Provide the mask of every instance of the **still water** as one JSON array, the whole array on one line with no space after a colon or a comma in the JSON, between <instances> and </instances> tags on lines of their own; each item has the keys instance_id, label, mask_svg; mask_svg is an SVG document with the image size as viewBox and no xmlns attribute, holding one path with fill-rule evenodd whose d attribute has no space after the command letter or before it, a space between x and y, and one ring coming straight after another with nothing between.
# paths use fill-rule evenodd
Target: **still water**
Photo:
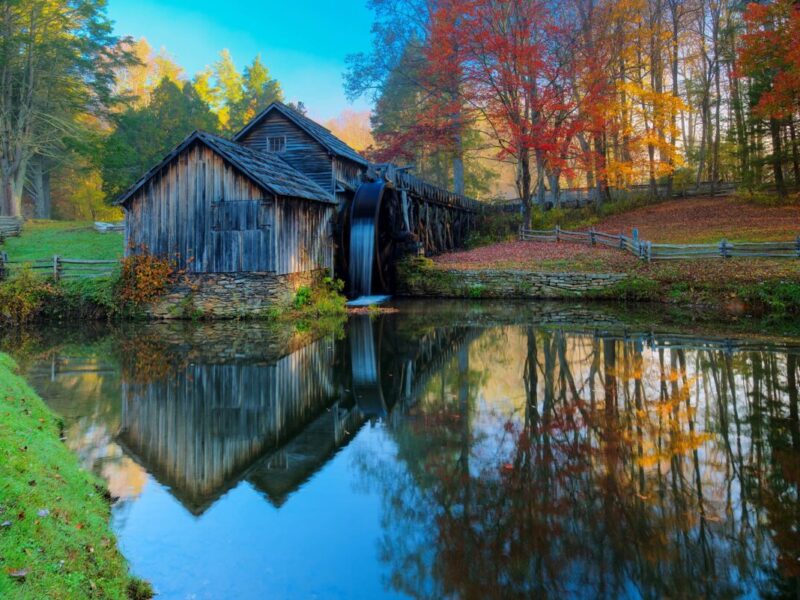
<instances>
[{"instance_id":1,"label":"still water","mask_svg":"<svg viewBox=\"0 0 800 600\"><path fill-rule=\"evenodd\" d=\"M511 307L463 303L403 303L394 315L351 317L344 332L318 338L297 330L277 331L253 323L148 325L42 329L2 342L49 405L65 419L67 443L84 465L105 478L114 497L113 526L135 574L151 581L162 598L517 598L800 597L800 430L798 390L800 345L706 327L692 329L564 305Z\"/></svg>"}]
</instances>

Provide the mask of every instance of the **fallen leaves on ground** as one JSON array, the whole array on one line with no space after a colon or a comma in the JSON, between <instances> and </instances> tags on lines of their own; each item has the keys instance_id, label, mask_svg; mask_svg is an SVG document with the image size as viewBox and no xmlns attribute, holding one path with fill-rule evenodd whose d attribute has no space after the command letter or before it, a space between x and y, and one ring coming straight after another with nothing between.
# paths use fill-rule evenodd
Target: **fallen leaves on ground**
<instances>
[{"instance_id":1,"label":"fallen leaves on ground","mask_svg":"<svg viewBox=\"0 0 800 600\"><path fill-rule=\"evenodd\" d=\"M800 260L787 259L739 258L646 262L625 251L612 248L561 242L541 242L515 241L499 243L467 251L444 254L434 258L434 263L438 268L471 270L478 269L514 269L536 271L627 273L651 277L665 283L757 283L765 280L784 279L800 282Z\"/></svg>"},{"instance_id":2,"label":"fallen leaves on ground","mask_svg":"<svg viewBox=\"0 0 800 600\"><path fill-rule=\"evenodd\" d=\"M495 244L467 251L450 253L434 258L435 264L447 268L463 269L506 268L553 271L558 270L622 272L634 267L639 260L633 255L611 248L561 242L542 242L516 241Z\"/></svg>"},{"instance_id":3,"label":"fallen leaves on ground","mask_svg":"<svg viewBox=\"0 0 800 600\"><path fill-rule=\"evenodd\" d=\"M595 226L596 230L614 234L623 232L630 236L632 228L638 228L640 239L661 243L706 243L717 242L724 238L730 241L766 241L795 240L800 234L800 205L774 206L762 206L748 203L743 200L731 197L680 199L657 203L605 218Z\"/></svg>"}]
</instances>

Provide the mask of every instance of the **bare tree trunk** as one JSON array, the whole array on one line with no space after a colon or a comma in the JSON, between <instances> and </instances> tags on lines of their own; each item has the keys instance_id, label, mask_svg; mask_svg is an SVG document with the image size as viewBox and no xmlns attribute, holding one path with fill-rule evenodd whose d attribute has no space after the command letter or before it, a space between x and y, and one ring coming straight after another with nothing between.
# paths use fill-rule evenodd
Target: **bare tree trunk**
<instances>
[{"instance_id":1,"label":"bare tree trunk","mask_svg":"<svg viewBox=\"0 0 800 600\"><path fill-rule=\"evenodd\" d=\"M609 199L609 192L607 175L605 173L605 165L606 151L604 135L600 132L595 132L594 137L594 144L595 156L598 163L596 186L597 192L597 207L600 208L605 201Z\"/></svg>"},{"instance_id":2,"label":"bare tree trunk","mask_svg":"<svg viewBox=\"0 0 800 600\"><path fill-rule=\"evenodd\" d=\"M553 202L556 207L561 207L560 186L559 180L560 178L560 172L557 170L548 170L548 178L550 183L551 193L553 197Z\"/></svg>"},{"instance_id":3,"label":"bare tree trunk","mask_svg":"<svg viewBox=\"0 0 800 600\"><path fill-rule=\"evenodd\" d=\"M463 149L461 142L461 136L457 135L457 151L453 158L453 168L454 188L455 194L465 194L465 177L464 172Z\"/></svg>"},{"instance_id":4,"label":"bare tree trunk","mask_svg":"<svg viewBox=\"0 0 800 600\"><path fill-rule=\"evenodd\" d=\"M536 168L537 178L536 187L537 203L540 207L544 207L546 202L545 171L544 160L541 152L537 150L535 153L536 161Z\"/></svg>"},{"instance_id":5,"label":"bare tree trunk","mask_svg":"<svg viewBox=\"0 0 800 600\"><path fill-rule=\"evenodd\" d=\"M670 11L672 19L671 46L671 54L670 58L671 64L672 94L673 98L677 101L679 94L678 70L679 66L679 36L680 10L681 2L678 0L669 0ZM673 193L675 161L674 152L677 142L677 109L674 105L670 110L670 145L673 150L670 154L669 159L669 172L667 183L666 197L671 198Z\"/></svg>"},{"instance_id":6,"label":"bare tree trunk","mask_svg":"<svg viewBox=\"0 0 800 600\"><path fill-rule=\"evenodd\" d=\"M28 185L27 189L34 202L34 217L40 219L51 219L52 205L50 189L50 176L46 159L38 155L31 161L29 170Z\"/></svg>"},{"instance_id":7,"label":"bare tree trunk","mask_svg":"<svg viewBox=\"0 0 800 600\"><path fill-rule=\"evenodd\" d=\"M721 95L720 70L719 39L720 15L721 6L718 2L713 11L713 46L714 66L715 88L716 95L715 102L715 126L713 146L713 160L711 172L711 192L713 196L716 191L716 185L720 175L719 171L720 131L720 113L722 100Z\"/></svg>"},{"instance_id":8,"label":"bare tree trunk","mask_svg":"<svg viewBox=\"0 0 800 600\"><path fill-rule=\"evenodd\" d=\"M770 119L770 128L772 139L772 160L775 183L777 188L778 193L781 197L785 197L787 193L784 181L782 163L782 147L780 131L780 125L776 119Z\"/></svg>"},{"instance_id":9,"label":"bare tree trunk","mask_svg":"<svg viewBox=\"0 0 800 600\"><path fill-rule=\"evenodd\" d=\"M531 224L531 184L530 161L529 152L526 148L522 148L519 154L517 166L517 186L521 199L523 211L523 227L530 228Z\"/></svg>"},{"instance_id":10,"label":"bare tree trunk","mask_svg":"<svg viewBox=\"0 0 800 600\"><path fill-rule=\"evenodd\" d=\"M7 173L3 170L0 174L0 215L18 217L22 216L22 186L19 184L18 177Z\"/></svg>"},{"instance_id":11,"label":"bare tree trunk","mask_svg":"<svg viewBox=\"0 0 800 600\"><path fill-rule=\"evenodd\" d=\"M793 114L789 121L789 128L791 143L792 159L793 167L794 183L795 187L800 187L800 153L798 150L798 143Z\"/></svg>"}]
</instances>

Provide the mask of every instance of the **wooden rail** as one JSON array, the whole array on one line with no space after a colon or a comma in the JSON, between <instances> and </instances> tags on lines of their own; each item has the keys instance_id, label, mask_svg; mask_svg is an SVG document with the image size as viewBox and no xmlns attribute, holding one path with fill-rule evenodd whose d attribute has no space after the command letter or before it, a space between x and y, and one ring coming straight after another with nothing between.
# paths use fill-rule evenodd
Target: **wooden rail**
<instances>
[{"instance_id":1,"label":"wooden rail","mask_svg":"<svg viewBox=\"0 0 800 600\"><path fill-rule=\"evenodd\" d=\"M17 217L4 217L0 217L0 243L2 243L5 238L19 236L22 228L22 220Z\"/></svg>"},{"instance_id":2,"label":"wooden rail","mask_svg":"<svg viewBox=\"0 0 800 600\"><path fill-rule=\"evenodd\" d=\"M705 258L757 257L778 258L800 258L800 235L795 241L777 242L730 242L724 239L717 243L705 244L655 244L649 241L639 239L638 230L634 229L631 236L601 232L591 229L587 231L567 231L558 226L550 230L538 230L519 228L519 239L524 241L585 243L591 245L601 245L618 248L648 261Z\"/></svg>"},{"instance_id":3,"label":"wooden rail","mask_svg":"<svg viewBox=\"0 0 800 600\"><path fill-rule=\"evenodd\" d=\"M12 273L26 266L35 272L51 277L55 280L106 277L111 276L119 264L119 260L90 260L65 258L57 255L47 258L31 260L9 260L7 254L0 252L0 281Z\"/></svg>"},{"instance_id":4,"label":"wooden rail","mask_svg":"<svg viewBox=\"0 0 800 600\"><path fill-rule=\"evenodd\" d=\"M96 232L102 233L117 232L121 232L125 230L125 222L106 222L94 221L94 228Z\"/></svg>"}]
</instances>

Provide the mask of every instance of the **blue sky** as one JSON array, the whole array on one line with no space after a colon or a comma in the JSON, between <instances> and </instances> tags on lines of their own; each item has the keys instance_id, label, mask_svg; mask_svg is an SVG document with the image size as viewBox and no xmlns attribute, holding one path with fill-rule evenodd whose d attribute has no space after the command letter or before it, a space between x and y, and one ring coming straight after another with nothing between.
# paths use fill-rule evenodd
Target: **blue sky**
<instances>
[{"instance_id":1,"label":"blue sky","mask_svg":"<svg viewBox=\"0 0 800 600\"><path fill-rule=\"evenodd\" d=\"M351 53L368 50L370 41L371 12L366 8L366 0L221 0L109 0L109 14L119 35L130 35L136 38L145 37L154 49L164 48L191 75L215 61L221 48L229 48L239 69L260 53L273 76L281 82L288 101L303 100L313 118L324 120L334 117L347 107L360 111L370 107L363 98L350 106L344 95L342 81L346 56Z\"/></svg>"}]
</instances>

